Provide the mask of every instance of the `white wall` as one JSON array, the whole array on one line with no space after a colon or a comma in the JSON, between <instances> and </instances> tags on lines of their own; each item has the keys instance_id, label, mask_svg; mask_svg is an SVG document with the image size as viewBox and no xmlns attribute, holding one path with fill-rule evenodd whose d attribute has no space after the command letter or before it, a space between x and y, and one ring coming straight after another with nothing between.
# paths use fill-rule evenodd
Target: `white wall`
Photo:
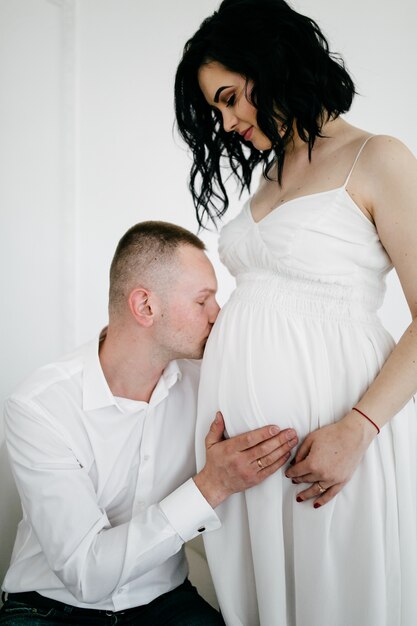
<instances>
[{"instance_id":1,"label":"white wall","mask_svg":"<svg viewBox=\"0 0 417 626\"><path fill-rule=\"evenodd\" d=\"M69 74L66 62L71 31L71 5L64 2L40 0L0 0L0 240L1 296L0 319L0 404L22 378L38 365L51 359L71 345L73 309L69 287L72 283L73 233L71 226L73 209L67 188L71 170L68 163L71 93L69 93ZM7 463L2 437L3 425L0 421L0 579L7 564L20 510Z\"/></svg>"},{"instance_id":2,"label":"white wall","mask_svg":"<svg viewBox=\"0 0 417 626\"><path fill-rule=\"evenodd\" d=\"M150 218L174 221L196 231L193 206L186 185L190 160L173 131L173 78L183 45L205 16L218 7L216 0L0 0L0 216L2 305L0 311L1 354L0 403L29 371L93 335L106 322L107 270L116 243L125 230L135 222ZM403 139L417 155L417 132L414 125L417 88L415 77L417 11L413 0L386 1L293 0L296 8L318 19L334 49L343 54L361 93L347 119L375 133L388 133ZM0 554L0 578L9 557L7 542L11 543L17 511L15 504L11 517L7 506L12 488L4 463L4 450L0 448L0 532L5 546ZM408 313L396 281L391 279L382 317L396 338L408 321ZM218 271L220 285L219 300L224 303L233 283L216 258L216 235L206 233L205 238ZM236 212L240 203L234 198L231 214Z\"/></svg>"}]
</instances>

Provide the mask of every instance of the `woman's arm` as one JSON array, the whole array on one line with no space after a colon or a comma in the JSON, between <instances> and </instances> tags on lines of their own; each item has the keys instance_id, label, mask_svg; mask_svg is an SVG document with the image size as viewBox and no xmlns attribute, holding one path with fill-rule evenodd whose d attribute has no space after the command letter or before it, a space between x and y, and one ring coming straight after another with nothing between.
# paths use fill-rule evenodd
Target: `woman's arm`
<instances>
[{"instance_id":1,"label":"woman's arm","mask_svg":"<svg viewBox=\"0 0 417 626\"><path fill-rule=\"evenodd\" d=\"M411 323L390 355L376 378L356 406L381 428L396 414L417 391L417 161L408 149L398 140L380 136L372 139L368 144L361 169L360 176L368 181L366 207L373 218L381 241L388 253L398 274L412 317ZM321 506L333 498L349 480L369 445L378 432L374 425L355 411L351 411L338 422L319 429L309 434L297 451L294 464L285 474L295 482L314 482L311 487L299 493L297 497L302 500L315 498L315 506ZM317 480L327 491L320 495Z\"/></svg>"}]
</instances>

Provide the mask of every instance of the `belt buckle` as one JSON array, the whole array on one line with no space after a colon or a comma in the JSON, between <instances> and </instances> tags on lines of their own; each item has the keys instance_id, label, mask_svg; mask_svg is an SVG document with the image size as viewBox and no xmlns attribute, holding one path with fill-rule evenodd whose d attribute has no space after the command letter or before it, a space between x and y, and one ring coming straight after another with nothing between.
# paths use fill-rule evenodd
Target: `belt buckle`
<instances>
[{"instance_id":1,"label":"belt buckle","mask_svg":"<svg viewBox=\"0 0 417 626\"><path fill-rule=\"evenodd\" d=\"M105 610L104 612L106 616L111 617L115 615L119 616L120 615L124 615L125 613L125 611L111 611Z\"/></svg>"}]
</instances>

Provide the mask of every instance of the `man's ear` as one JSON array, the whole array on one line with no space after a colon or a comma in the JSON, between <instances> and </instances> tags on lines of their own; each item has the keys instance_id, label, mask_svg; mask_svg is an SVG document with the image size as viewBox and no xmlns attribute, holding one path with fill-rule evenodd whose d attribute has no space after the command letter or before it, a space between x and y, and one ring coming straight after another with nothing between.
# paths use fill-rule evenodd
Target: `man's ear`
<instances>
[{"instance_id":1,"label":"man's ear","mask_svg":"<svg viewBox=\"0 0 417 626\"><path fill-rule=\"evenodd\" d=\"M154 319L154 312L151 303L151 294L147 289L139 287L141 288L135 288L130 294L128 300L129 307L132 314L135 319L141 326L146 327L152 326Z\"/></svg>"}]
</instances>

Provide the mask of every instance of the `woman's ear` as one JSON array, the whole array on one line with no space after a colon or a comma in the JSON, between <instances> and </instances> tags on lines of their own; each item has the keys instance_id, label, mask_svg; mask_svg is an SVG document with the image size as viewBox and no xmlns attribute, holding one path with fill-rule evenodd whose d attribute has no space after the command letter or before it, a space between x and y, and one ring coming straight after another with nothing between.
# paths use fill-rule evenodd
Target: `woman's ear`
<instances>
[{"instance_id":1,"label":"woman's ear","mask_svg":"<svg viewBox=\"0 0 417 626\"><path fill-rule=\"evenodd\" d=\"M152 326L154 319L154 312L151 303L151 294L147 289L139 287L141 288L135 288L130 294L128 300L129 307L132 314L135 319L141 326L146 327Z\"/></svg>"}]
</instances>

